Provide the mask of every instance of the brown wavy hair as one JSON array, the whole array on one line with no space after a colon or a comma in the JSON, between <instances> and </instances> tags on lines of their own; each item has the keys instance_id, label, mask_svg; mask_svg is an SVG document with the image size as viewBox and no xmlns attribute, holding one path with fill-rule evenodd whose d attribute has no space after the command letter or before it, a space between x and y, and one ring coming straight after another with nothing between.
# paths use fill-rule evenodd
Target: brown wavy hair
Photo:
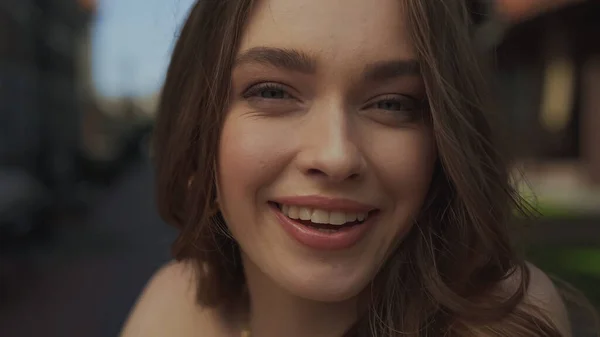
<instances>
[{"instance_id":1,"label":"brown wavy hair","mask_svg":"<svg viewBox=\"0 0 600 337\"><path fill-rule=\"evenodd\" d=\"M431 187L417 223L372 281L372 299L368 313L347 335L364 337L403 336L497 336L516 337L561 336L540 310L522 305L529 279L529 270L510 244L508 225L514 209L523 210L521 201L510 185L507 163L503 161L490 126L489 98L479 56L473 42L473 19L471 3L464 0L403 0L411 36L421 64L439 156ZM159 211L165 220L181 230L173 246L175 259L194 261L197 274L197 296L200 304L215 307L235 302L243 296L245 281L237 244L228 231L220 213L214 209L217 149L224 118L228 107L231 72L241 34L252 9L254 0L202 0L195 3L176 43L159 106L154 143ZM510 275L517 275L518 283L510 293L497 291Z\"/></svg>"}]
</instances>

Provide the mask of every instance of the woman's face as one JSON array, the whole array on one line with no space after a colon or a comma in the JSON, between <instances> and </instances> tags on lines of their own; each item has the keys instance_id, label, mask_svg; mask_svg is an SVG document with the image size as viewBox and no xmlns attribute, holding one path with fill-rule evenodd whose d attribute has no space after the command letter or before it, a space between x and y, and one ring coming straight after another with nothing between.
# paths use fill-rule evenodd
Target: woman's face
<instances>
[{"instance_id":1,"label":"woman's face","mask_svg":"<svg viewBox=\"0 0 600 337\"><path fill-rule=\"evenodd\" d=\"M431 131L422 118L426 112L424 86L408 34L400 0L383 0L375 2L360 0L263 0L258 3L249 19L233 69L231 103L221 136L219 154L219 200L222 213L231 232L240 245L246 261L287 291L305 298L322 301L341 301L356 295L371 281L388 254L411 228L426 195L431 179L435 158L435 148Z\"/></svg>"}]
</instances>

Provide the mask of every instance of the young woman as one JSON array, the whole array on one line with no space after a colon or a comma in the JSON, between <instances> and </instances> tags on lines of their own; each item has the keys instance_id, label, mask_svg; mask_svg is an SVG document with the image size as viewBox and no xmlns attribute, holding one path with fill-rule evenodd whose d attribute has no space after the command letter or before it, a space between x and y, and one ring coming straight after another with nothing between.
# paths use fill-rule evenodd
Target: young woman
<instances>
[{"instance_id":1,"label":"young woman","mask_svg":"<svg viewBox=\"0 0 600 337\"><path fill-rule=\"evenodd\" d=\"M518 257L510 246L507 222L520 201L511 188L506 164L500 159L488 121L484 80L471 39L473 29L465 0L202 0L195 4L177 42L165 84L157 120L155 150L157 168L159 208L166 220L181 230L173 249L176 261L161 269L147 286L124 328L123 336L215 337L252 335L257 337L420 336L569 336L569 326L561 299L547 276Z\"/></svg>"}]
</instances>

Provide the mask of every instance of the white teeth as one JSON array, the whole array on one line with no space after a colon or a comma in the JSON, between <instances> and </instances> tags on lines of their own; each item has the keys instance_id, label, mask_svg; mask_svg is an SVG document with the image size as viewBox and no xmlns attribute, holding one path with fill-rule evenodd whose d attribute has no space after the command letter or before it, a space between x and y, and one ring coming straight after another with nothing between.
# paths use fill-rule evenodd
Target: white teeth
<instances>
[{"instance_id":1,"label":"white teeth","mask_svg":"<svg viewBox=\"0 0 600 337\"><path fill-rule=\"evenodd\" d=\"M312 211L312 213L310 219L311 222L321 224L326 224L330 223L330 215L327 211L316 209Z\"/></svg>"},{"instance_id":2,"label":"white teeth","mask_svg":"<svg viewBox=\"0 0 600 337\"><path fill-rule=\"evenodd\" d=\"M337 225L341 225L347 222L346 214L345 214L341 212L331 212L329 216L329 223Z\"/></svg>"},{"instance_id":3,"label":"white teeth","mask_svg":"<svg viewBox=\"0 0 600 337\"><path fill-rule=\"evenodd\" d=\"M287 205L280 205L281 212L285 215L292 219L309 220L314 223L320 224L341 225L357 221L364 221L368 217L368 213L350 213L335 211L330 212L325 210Z\"/></svg>"},{"instance_id":4,"label":"white teeth","mask_svg":"<svg viewBox=\"0 0 600 337\"><path fill-rule=\"evenodd\" d=\"M289 206L287 213L283 213L286 214L289 218L294 219L299 219L298 208L295 206Z\"/></svg>"},{"instance_id":5,"label":"white teeth","mask_svg":"<svg viewBox=\"0 0 600 337\"><path fill-rule=\"evenodd\" d=\"M311 220L312 214L311 210L307 208L301 207L299 209L298 215L299 213L299 218L302 220Z\"/></svg>"},{"instance_id":6,"label":"white teeth","mask_svg":"<svg viewBox=\"0 0 600 337\"><path fill-rule=\"evenodd\" d=\"M357 220L360 221L364 221L366 219L367 215L368 214L362 213L358 213L357 216Z\"/></svg>"}]
</instances>

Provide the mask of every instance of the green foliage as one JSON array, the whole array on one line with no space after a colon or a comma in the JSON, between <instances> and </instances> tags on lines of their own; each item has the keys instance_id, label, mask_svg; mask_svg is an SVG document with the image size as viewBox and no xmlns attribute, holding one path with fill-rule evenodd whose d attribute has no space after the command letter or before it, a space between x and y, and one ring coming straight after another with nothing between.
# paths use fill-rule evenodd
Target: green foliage
<instances>
[{"instance_id":1,"label":"green foliage","mask_svg":"<svg viewBox=\"0 0 600 337\"><path fill-rule=\"evenodd\" d=\"M583 292L596 307L600 309L600 246L594 247L551 246L532 247L528 253L528 259L533 263L549 274L557 277L571 284Z\"/></svg>"}]
</instances>

